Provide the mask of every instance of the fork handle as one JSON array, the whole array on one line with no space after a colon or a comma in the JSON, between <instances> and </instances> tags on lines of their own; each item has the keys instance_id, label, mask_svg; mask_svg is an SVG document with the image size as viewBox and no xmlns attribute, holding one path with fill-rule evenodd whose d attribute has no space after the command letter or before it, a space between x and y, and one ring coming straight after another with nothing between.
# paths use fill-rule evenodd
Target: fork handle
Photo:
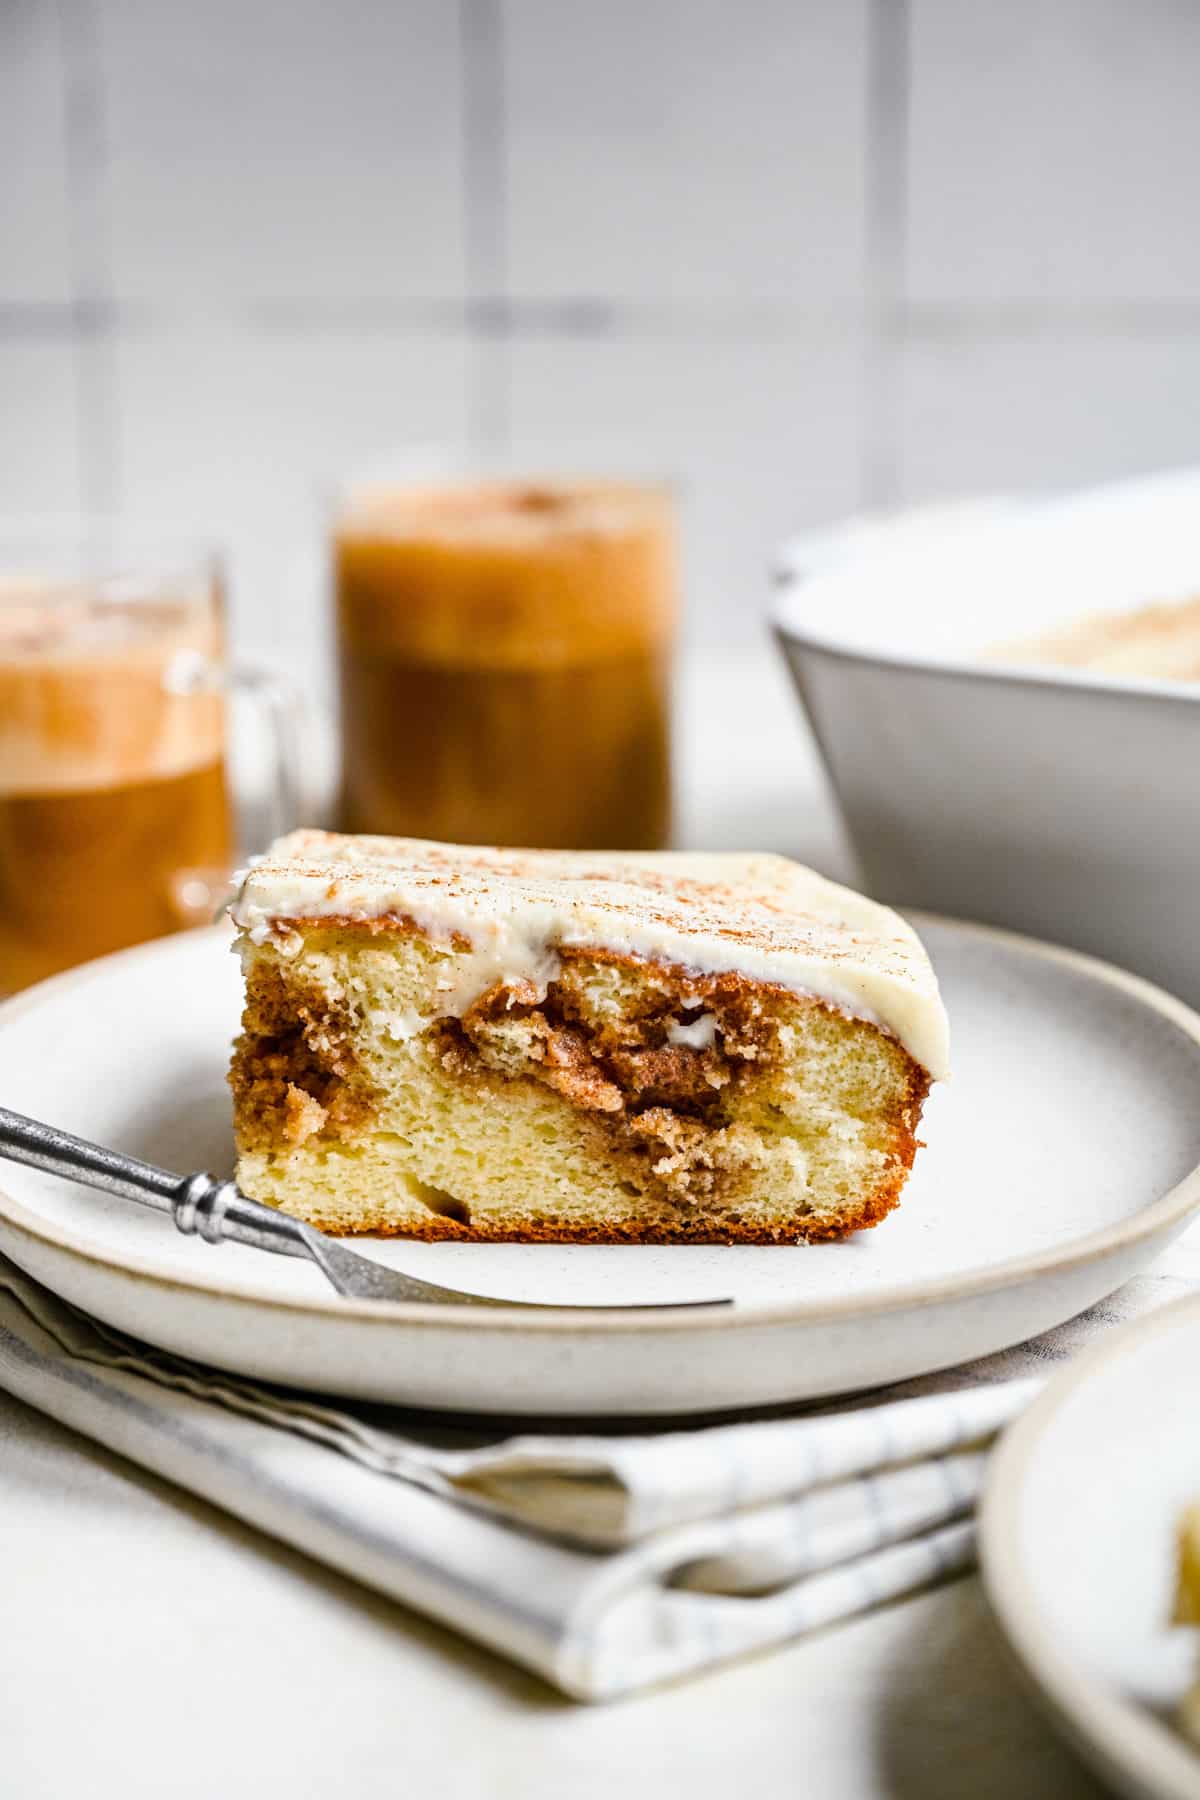
<instances>
[{"instance_id":1,"label":"fork handle","mask_svg":"<svg viewBox=\"0 0 1200 1800\"><path fill-rule=\"evenodd\" d=\"M278 1253L300 1256L309 1255L296 1220L243 1196L234 1183L202 1172L183 1177L152 1164L74 1136L59 1129L0 1107L0 1158L22 1163L114 1194L169 1214L182 1233L199 1235L213 1245L227 1238Z\"/></svg>"}]
</instances>

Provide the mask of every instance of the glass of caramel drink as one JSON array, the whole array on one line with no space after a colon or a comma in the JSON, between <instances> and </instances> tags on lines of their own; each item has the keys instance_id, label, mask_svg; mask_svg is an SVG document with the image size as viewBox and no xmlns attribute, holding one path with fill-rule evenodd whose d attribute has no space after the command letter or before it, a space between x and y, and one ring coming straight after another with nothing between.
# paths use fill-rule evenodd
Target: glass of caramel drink
<instances>
[{"instance_id":1,"label":"glass of caramel drink","mask_svg":"<svg viewBox=\"0 0 1200 1800\"><path fill-rule=\"evenodd\" d=\"M674 504L665 488L617 481L481 481L471 483L362 486L348 493L336 521L334 547L343 770L340 823L345 830L483 843L559 848L658 848L669 840L671 817L669 682L678 606Z\"/></svg>"},{"instance_id":2,"label":"glass of caramel drink","mask_svg":"<svg viewBox=\"0 0 1200 1800\"><path fill-rule=\"evenodd\" d=\"M0 995L12 992L68 966L210 918L233 866L235 844L226 766L226 695L234 680L224 659L220 576L213 557L169 556L160 548L119 543L108 526L61 528L52 538L0 526Z\"/></svg>"}]
</instances>

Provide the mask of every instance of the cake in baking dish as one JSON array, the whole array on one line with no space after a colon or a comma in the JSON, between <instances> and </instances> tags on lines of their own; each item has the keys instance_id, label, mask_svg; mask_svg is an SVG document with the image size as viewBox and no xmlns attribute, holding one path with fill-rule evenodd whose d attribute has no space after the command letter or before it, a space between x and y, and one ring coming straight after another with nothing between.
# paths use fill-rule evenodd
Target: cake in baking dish
<instances>
[{"instance_id":1,"label":"cake in baking dish","mask_svg":"<svg viewBox=\"0 0 1200 1800\"><path fill-rule=\"evenodd\" d=\"M1200 1627L1200 1501L1185 1509L1177 1527L1175 1596L1172 1623L1181 1626ZM1187 1692L1178 1709L1178 1721L1181 1728L1196 1744L1200 1746L1200 1677Z\"/></svg>"},{"instance_id":2,"label":"cake in baking dish","mask_svg":"<svg viewBox=\"0 0 1200 1800\"><path fill-rule=\"evenodd\" d=\"M918 1147L916 1133L929 1082L946 1072L947 1025L934 974L918 937L896 914L780 857L511 851L304 830L279 841L247 875L232 906L246 982L244 1021L231 1068L241 1187L249 1194L332 1231L483 1240L784 1243L835 1238L876 1223L896 1205Z\"/></svg>"},{"instance_id":3,"label":"cake in baking dish","mask_svg":"<svg viewBox=\"0 0 1200 1800\"><path fill-rule=\"evenodd\" d=\"M1180 601L1155 603L1115 614L1090 614L1042 635L994 647L988 654L988 660L1029 662L1085 670L1100 674L1188 682L1200 681L1200 597Z\"/></svg>"}]
</instances>

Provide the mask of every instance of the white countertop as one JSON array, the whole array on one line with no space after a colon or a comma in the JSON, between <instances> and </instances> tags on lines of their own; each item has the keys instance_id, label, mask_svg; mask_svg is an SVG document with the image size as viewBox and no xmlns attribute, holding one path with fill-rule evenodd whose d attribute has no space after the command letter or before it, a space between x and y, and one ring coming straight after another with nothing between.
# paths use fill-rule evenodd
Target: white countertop
<instances>
[{"instance_id":1,"label":"white countertop","mask_svg":"<svg viewBox=\"0 0 1200 1800\"><path fill-rule=\"evenodd\" d=\"M903 1800L1070 1799L1099 1792L1059 1745L1017 1685L975 1579L964 1580L769 1655L667 1691L592 1709L577 1707L513 1667L267 1540L0 1395L0 1543L5 1564L0 1642L0 1791L7 1799L248 1800L345 1794L357 1800L527 1800L810 1795L819 1800L896 1796Z\"/></svg>"},{"instance_id":2,"label":"white countertop","mask_svg":"<svg viewBox=\"0 0 1200 1800\"><path fill-rule=\"evenodd\" d=\"M813 1796L815 1800L950 1800L1069 1799L1101 1792L1045 1725L1010 1668L976 1579L965 1580L682 1687L593 1709L579 1708L508 1664L277 1545L0 1395L0 1792L6 1800L60 1800L68 1793L124 1800L266 1800L343 1793L362 1800L408 1795L444 1800L610 1800L610 1796ZM775 664L745 657L691 663L680 681L680 841L703 847L775 848L803 857L839 879L854 875L812 750Z\"/></svg>"}]
</instances>

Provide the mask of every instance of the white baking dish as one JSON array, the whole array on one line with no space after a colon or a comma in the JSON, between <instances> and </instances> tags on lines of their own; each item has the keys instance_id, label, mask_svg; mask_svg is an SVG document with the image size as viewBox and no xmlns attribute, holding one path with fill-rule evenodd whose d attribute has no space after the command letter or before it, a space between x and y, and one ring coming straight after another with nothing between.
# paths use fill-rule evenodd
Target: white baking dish
<instances>
[{"instance_id":1,"label":"white baking dish","mask_svg":"<svg viewBox=\"0 0 1200 1800\"><path fill-rule=\"evenodd\" d=\"M1200 1003L1200 686L980 661L984 648L1090 614L1200 594L1200 471L1190 470L1053 501L981 501L797 541L782 555L772 620L827 764L868 888L891 901L1005 925L1105 955Z\"/></svg>"}]
</instances>

